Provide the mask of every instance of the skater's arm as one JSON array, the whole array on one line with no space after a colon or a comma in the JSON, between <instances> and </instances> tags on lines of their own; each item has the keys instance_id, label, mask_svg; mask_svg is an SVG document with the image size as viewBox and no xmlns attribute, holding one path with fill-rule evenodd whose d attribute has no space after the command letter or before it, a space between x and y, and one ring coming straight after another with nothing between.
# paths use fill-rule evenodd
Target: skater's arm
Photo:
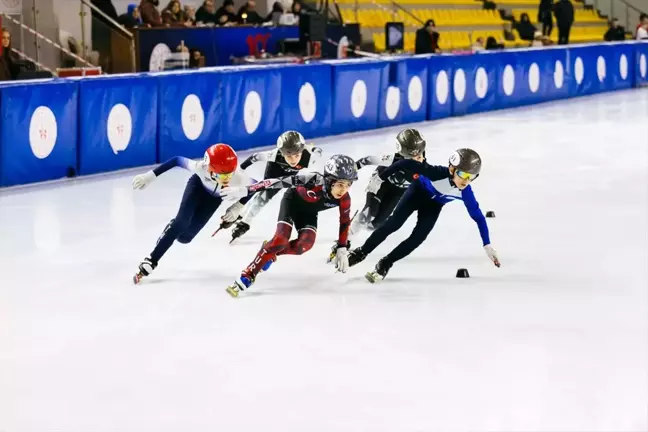
<instances>
[{"instance_id":1,"label":"skater's arm","mask_svg":"<svg viewBox=\"0 0 648 432\"><path fill-rule=\"evenodd\" d=\"M249 193L253 193L262 190L291 188L297 186L306 186L315 184L321 176L316 173L306 173L304 174L300 174L278 178L264 180L251 185L247 187Z\"/></svg>"},{"instance_id":2,"label":"skater's arm","mask_svg":"<svg viewBox=\"0 0 648 432\"><path fill-rule=\"evenodd\" d=\"M490 243L489 231L485 216L483 214L475 197L471 187L469 186L462 191L462 198L465 206L470 216L477 224L484 246L489 245Z\"/></svg>"},{"instance_id":3,"label":"skater's arm","mask_svg":"<svg viewBox=\"0 0 648 432\"><path fill-rule=\"evenodd\" d=\"M339 219L340 223L339 230L338 245L342 247L346 247L348 239L349 227L350 227L351 219L350 213L351 209L351 199L348 193L340 199L339 211L340 215Z\"/></svg>"},{"instance_id":4,"label":"skater's arm","mask_svg":"<svg viewBox=\"0 0 648 432\"><path fill-rule=\"evenodd\" d=\"M253 164L257 162L265 161L271 160L272 156L276 150L271 150L269 151L259 152L255 153L250 156L244 161L240 164L241 169L245 170L246 169Z\"/></svg>"},{"instance_id":5,"label":"skater's arm","mask_svg":"<svg viewBox=\"0 0 648 432\"><path fill-rule=\"evenodd\" d=\"M404 159L391 165L382 171L379 175L382 180L386 180L393 174L399 171L404 171L413 173L423 175L433 181L439 180L449 177L449 173L448 168L443 166L431 165L425 162L419 162L413 159Z\"/></svg>"},{"instance_id":6,"label":"skater's arm","mask_svg":"<svg viewBox=\"0 0 648 432\"><path fill-rule=\"evenodd\" d=\"M322 149L313 145L314 144L307 144L305 147L308 152L309 152L311 156L309 161L308 168L312 168L315 164L321 157L322 153Z\"/></svg>"},{"instance_id":7,"label":"skater's arm","mask_svg":"<svg viewBox=\"0 0 648 432\"><path fill-rule=\"evenodd\" d=\"M356 163L356 169L359 170L365 166L374 165L385 166L389 165L393 162L394 156L393 154L385 154L380 156L374 155L370 155L357 160Z\"/></svg>"},{"instance_id":8,"label":"skater's arm","mask_svg":"<svg viewBox=\"0 0 648 432\"><path fill-rule=\"evenodd\" d=\"M179 167L192 172L196 173L198 170L198 166L200 162L197 162L183 157L177 156L170 159L153 169L154 174L157 177L175 167Z\"/></svg>"}]
</instances>

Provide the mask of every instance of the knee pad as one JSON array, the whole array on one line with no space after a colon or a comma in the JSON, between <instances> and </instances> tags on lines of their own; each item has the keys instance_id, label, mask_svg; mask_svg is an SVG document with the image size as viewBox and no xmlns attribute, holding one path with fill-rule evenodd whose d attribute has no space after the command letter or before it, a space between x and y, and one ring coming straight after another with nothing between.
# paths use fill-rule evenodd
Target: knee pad
<instances>
[{"instance_id":1,"label":"knee pad","mask_svg":"<svg viewBox=\"0 0 648 432\"><path fill-rule=\"evenodd\" d=\"M295 251L298 256L310 250L313 246L315 242L316 236L316 232L311 228L305 228L299 231L299 236L295 245Z\"/></svg>"}]
</instances>

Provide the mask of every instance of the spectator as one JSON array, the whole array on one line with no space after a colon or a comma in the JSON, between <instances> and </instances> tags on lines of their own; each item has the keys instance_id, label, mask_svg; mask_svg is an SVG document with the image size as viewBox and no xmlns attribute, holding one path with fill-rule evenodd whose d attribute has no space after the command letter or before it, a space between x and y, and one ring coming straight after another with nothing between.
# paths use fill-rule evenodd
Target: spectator
<instances>
[{"instance_id":1,"label":"spectator","mask_svg":"<svg viewBox=\"0 0 648 432\"><path fill-rule=\"evenodd\" d=\"M2 27L1 39L2 49L0 53L0 81L7 81L15 79L18 71L18 67L16 62L16 58L11 47L11 33L6 29Z\"/></svg>"},{"instance_id":2,"label":"spectator","mask_svg":"<svg viewBox=\"0 0 648 432\"><path fill-rule=\"evenodd\" d=\"M139 8L143 23L147 24L151 27L164 27L165 25L162 20L159 10L157 8L159 5L159 0L141 0Z\"/></svg>"},{"instance_id":3,"label":"spectator","mask_svg":"<svg viewBox=\"0 0 648 432\"><path fill-rule=\"evenodd\" d=\"M648 40L648 16L645 16L642 21L641 20L640 26L637 30L636 39L639 40Z\"/></svg>"},{"instance_id":4,"label":"spectator","mask_svg":"<svg viewBox=\"0 0 648 432\"><path fill-rule=\"evenodd\" d=\"M192 68L199 68L204 66L204 62L202 54L199 50L195 49L191 49L190 52L189 67Z\"/></svg>"},{"instance_id":5,"label":"spectator","mask_svg":"<svg viewBox=\"0 0 648 432\"><path fill-rule=\"evenodd\" d=\"M618 19L614 18L609 22L609 28L604 36L604 40L609 42L610 41L621 41L625 40L625 29L621 26L618 25Z\"/></svg>"},{"instance_id":6,"label":"spectator","mask_svg":"<svg viewBox=\"0 0 648 432\"><path fill-rule=\"evenodd\" d=\"M635 32L635 37L637 32L642 25L644 18L648 17L648 14L644 13L641 13L639 17L639 21L636 27Z\"/></svg>"},{"instance_id":7,"label":"spectator","mask_svg":"<svg viewBox=\"0 0 648 432\"><path fill-rule=\"evenodd\" d=\"M281 16L284 13L283 6L280 1L276 1L273 5L272 7L272 11L267 16L265 21L268 22L272 22L274 26L279 24L279 20Z\"/></svg>"},{"instance_id":8,"label":"spectator","mask_svg":"<svg viewBox=\"0 0 648 432\"><path fill-rule=\"evenodd\" d=\"M472 46L472 50L473 52L477 52L485 50L484 41L485 40L481 37L478 37L475 41Z\"/></svg>"},{"instance_id":9,"label":"spectator","mask_svg":"<svg viewBox=\"0 0 648 432\"><path fill-rule=\"evenodd\" d=\"M205 0L201 6L198 9L196 13L196 21L198 25L215 26L218 22L217 12L216 11L213 0Z\"/></svg>"},{"instance_id":10,"label":"spectator","mask_svg":"<svg viewBox=\"0 0 648 432\"><path fill-rule=\"evenodd\" d=\"M514 26L510 23L508 23L504 25L503 33L504 31L504 37L506 41L514 41L517 39L516 38L512 31Z\"/></svg>"},{"instance_id":11,"label":"spectator","mask_svg":"<svg viewBox=\"0 0 648 432\"><path fill-rule=\"evenodd\" d=\"M570 0L561 0L554 5L554 12L556 19L558 30L559 31L558 44L565 45L569 43L569 33L574 21L574 7Z\"/></svg>"},{"instance_id":12,"label":"spectator","mask_svg":"<svg viewBox=\"0 0 648 432\"><path fill-rule=\"evenodd\" d=\"M117 21L123 26L130 29L138 27L143 25L140 13L139 14L139 9L136 4L129 4L127 9L127 13L120 15Z\"/></svg>"},{"instance_id":13,"label":"spectator","mask_svg":"<svg viewBox=\"0 0 648 432\"><path fill-rule=\"evenodd\" d=\"M486 45L486 50L497 50L502 49L504 48L504 44L502 44L498 43L494 36L490 36L487 38Z\"/></svg>"},{"instance_id":14,"label":"spectator","mask_svg":"<svg viewBox=\"0 0 648 432\"><path fill-rule=\"evenodd\" d=\"M191 22L186 19L179 0L171 0L167 6L162 13L162 19L164 23L171 27L186 27L191 26Z\"/></svg>"},{"instance_id":15,"label":"spectator","mask_svg":"<svg viewBox=\"0 0 648 432\"><path fill-rule=\"evenodd\" d=\"M438 53L441 51L438 43L440 36L436 29L434 20L426 20L424 27L416 31L415 48L415 54L421 54Z\"/></svg>"},{"instance_id":16,"label":"spectator","mask_svg":"<svg viewBox=\"0 0 648 432\"><path fill-rule=\"evenodd\" d=\"M291 8L291 13L295 15L295 17L307 12L303 9L303 7L301 1L297 0L295 0L292 5Z\"/></svg>"},{"instance_id":17,"label":"spectator","mask_svg":"<svg viewBox=\"0 0 648 432\"><path fill-rule=\"evenodd\" d=\"M256 11L256 2L253 0L247 0L246 4L241 7L238 12L238 20L240 24L263 24L264 20Z\"/></svg>"},{"instance_id":18,"label":"spectator","mask_svg":"<svg viewBox=\"0 0 648 432\"><path fill-rule=\"evenodd\" d=\"M233 25L238 22L238 18L235 13L234 4L233 0L225 0L222 7L221 7L216 11L216 15L218 24L223 25Z\"/></svg>"},{"instance_id":19,"label":"spectator","mask_svg":"<svg viewBox=\"0 0 648 432\"><path fill-rule=\"evenodd\" d=\"M521 40L530 41L534 40L534 35L537 29L530 21L530 19L527 13L522 13L520 17L520 21L514 25L518 32Z\"/></svg>"},{"instance_id":20,"label":"spectator","mask_svg":"<svg viewBox=\"0 0 648 432\"><path fill-rule=\"evenodd\" d=\"M546 36L550 36L553 28L552 17L553 6L554 8L553 0L541 0L539 5L538 18L538 22L542 24L542 35Z\"/></svg>"},{"instance_id":21,"label":"spectator","mask_svg":"<svg viewBox=\"0 0 648 432\"><path fill-rule=\"evenodd\" d=\"M196 11L194 7L187 5L185 5L183 11L185 20L190 23L191 27L196 25Z\"/></svg>"},{"instance_id":22,"label":"spectator","mask_svg":"<svg viewBox=\"0 0 648 432\"><path fill-rule=\"evenodd\" d=\"M113 20L117 21L118 15L114 5L113 5L111 0L91 0L91 3L107 16ZM94 12L93 9L92 14L93 19L97 19L101 21L108 26L112 26L112 23L105 19L103 15Z\"/></svg>"}]
</instances>

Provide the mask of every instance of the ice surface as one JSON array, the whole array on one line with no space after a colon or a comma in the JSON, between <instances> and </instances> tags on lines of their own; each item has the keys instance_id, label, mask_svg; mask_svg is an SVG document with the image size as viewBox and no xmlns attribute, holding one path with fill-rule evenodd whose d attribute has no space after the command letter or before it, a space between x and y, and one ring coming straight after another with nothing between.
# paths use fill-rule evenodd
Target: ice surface
<instances>
[{"instance_id":1,"label":"ice surface","mask_svg":"<svg viewBox=\"0 0 648 432\"><path fill-rule=\"evenodd\" d=\"M502 268L493 267L482 249L477 229L460 202L447 205L433 233L417 251L395 266L381 285L369 285L362 275L411 231L414 217L363 263L345 275L337 274L324 261L337 232L337 209L321 213L316 247L302 257L283 257L240 299L231 299L223 289L253 257L261 243L273 234L279 198L264 209L247 235L230 247L227 234L209 238L219 221L216 216L190 245L175 244L152 276L136 288L130 281L139 261L149 254L160 232L176 212L188 173L177 168L161 177L145 191L131 191L132 172L0 192L0 431L130 432L155 431L392 431L648 431L648 90L637 90L417 125L428 139L428 157L443 164L453 149L468 145L483 155L484 169L473 187L483 210L495 210L497 218L489 221L493 243L501 255ZM340 151L355 157L390 150L399 127L320 140L326 156ZM366 167L352 192L355 208L363 204L365 186L372 169ZM464 281L453 277L457 268L467 267L473 277Z\"/></svg>"}]
</instances>

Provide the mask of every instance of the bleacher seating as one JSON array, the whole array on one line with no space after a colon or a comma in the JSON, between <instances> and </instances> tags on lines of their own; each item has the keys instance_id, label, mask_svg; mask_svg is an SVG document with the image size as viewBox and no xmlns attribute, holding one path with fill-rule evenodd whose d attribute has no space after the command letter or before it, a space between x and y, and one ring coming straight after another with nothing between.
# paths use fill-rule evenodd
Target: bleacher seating
<instances>
[{"instance_id":1,"label":"bleacher seating","mask_svg":"<svg viewBox=\"0 0 648 432\"><path fill-rule=\"evenodd\" d=\"M529 42L519 41L505 41L503 38L503 32L496 30L479 30L475 31L451 31L441 32L439 43L441 49L445 51L468 49L477 38L481 37L486 41L489 36L493 36L498 42L503 44L507 47L529 46ZM385 51L385 34L382 32L375 32L373 35L373 40L377 51ZM404 45L405 51L414 52L415 42L415 32L405 32Z\"/></svg>"}]
</instances>

